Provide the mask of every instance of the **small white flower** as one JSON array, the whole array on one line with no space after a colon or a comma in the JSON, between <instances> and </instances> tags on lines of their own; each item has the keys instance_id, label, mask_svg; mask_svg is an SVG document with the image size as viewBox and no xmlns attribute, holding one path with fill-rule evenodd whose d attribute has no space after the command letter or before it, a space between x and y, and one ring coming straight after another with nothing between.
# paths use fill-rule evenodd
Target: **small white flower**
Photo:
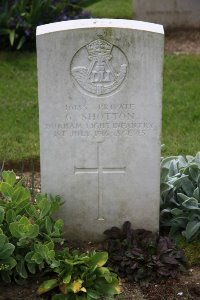
<instances>
[{"instance_id":1,"label":"small white flower","mask_svg":"<svg viewBox=\"0 0 200 300\"><path fill-rule=\"evenodd\" d=\"M183 292L179 292L178 291L177 296L182 296L183 294Z\"/></svg>"}]
</instances>

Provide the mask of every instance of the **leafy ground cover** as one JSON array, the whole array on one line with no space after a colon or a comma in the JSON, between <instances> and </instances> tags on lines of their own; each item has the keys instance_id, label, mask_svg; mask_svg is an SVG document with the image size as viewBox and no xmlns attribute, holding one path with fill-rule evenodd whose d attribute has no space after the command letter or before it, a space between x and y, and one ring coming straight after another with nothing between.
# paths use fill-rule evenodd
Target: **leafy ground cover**
<instances>
[{"instance_id":1,"label":"leafy ground cover","mask_svg":"<svg viewBox=\"0 0 200 300\"><path fill-rule=\"evenodd\" d=\"M122 278L122 286L124 291L123 295L119 296L119 299L154 300L176 300L180 299L187 300L198 300L200 296L200 269L199 265L200 259L199 255L200 245L198 241L195 241L191 243L186 243L184 238L179 238L177 245L182 249L183 249L190 264L190 268L189 272L184 273L175 278L163 279L155 279L146 286L141 286L137 283L129 282ZM112 244L117 242L116 238L119 233L123 241L120 255L123 255L123 250L126 245L125 240L129 241L133 244L128 244L135 249L134 256L136 271L132 274L139 275L139 268L146 266L146 262L143 266L144 261L139 256L142 254L138 252L144 251L143 242L145 243L145 238L140 239L140 235L138 237L137 234L145 234L148 241L149 236L148 232L130 230L130 226L124 226L129 230L121 231L117 228L107 231L107 236L111 236L106 243L94 243L88 242L82 243L78 242L74 243L67 241L66 246L72 249L77 249L82 252L104 250L113 252ZM25 280L21 286L14 284L12 286L0 283L0 300L10 299L11 300L19 300L23 299L30 300L37 299L39 300L50 299L48 293L40 296L36 294L39 285L47 279L46 275L42 273L36 276L34 275L29 279ZM40 174L36 172L34 175L34 183L31 173L24 173L26 186L34 188L36 192L40 192ZM171 243L164 243L168 240L165 238L160 240L162 245L169 247L167 257L159 252L162 256L161 260L171 259L171 256L176 256L180 259L178 252L174 251ZM132 263L132 260L127 252L128 257L124 257L122 262ZM155 270L159 270L160 262L156 261L157 266ZM150 243L148 243L148 249L151 253L152 249ZM137 238L132 239L132 233ZM149 259L147 254L145 259ZM112 238L113 232L115 239ZM118 259L115 255L114 260ZM161 252L165 251L164 247ZM126 232L126 236L122 235ZM129 268L125 268L126 272ZM113 250L116 250L115 245ZM151 266L151 261L148 262Z\"/></svg>"},{"instance_id":2,"label":"leafy ground cover","mask_svg":"<svg viewBox=\"0 0 200 300\"><path fill-rule=\"evenodd\" d=\"M67 1L63 0L59 1L55 0L42 0L44 1L37 0L33 1L23 0L3 0L0 4L0 34L1 40L0 49L35 49L35 32L36 26L53 22L64 21L74 19L89 18L90 14L82 11L82 8L76 5L72 4L72 1Z\"/></svg>"},{"instance_id":3,"label":"leafy ground cover","mask_svg":"<svg viewBox=\"0 0 200 300\"><path fill-rule=\"evenodd\" d=\"M64 220L52 218L52 214L59 209L62 203L60 197L48 197L39 193L32 199L30 190L24 186L23 179L18 178L13 171L3 171L0 175L1 176L0 185L0 286L3 282L9 284L15 282L19 284L25 280L31 277L37 278L37 274L48 274L49 278L43 281L37 289L37 295L48 294L48 298L52 300L73 300L80 299L85 300L100 299L103 297L110 297L121 293L121 289L119 279L117 275L104 266L108 259L108 253L104 251L86 253L82 253L77 250L70 251L68 247L63 247L64 242L63 235ZM49 295L50 290L53 293Z\"/></svg>"}]
</instances>

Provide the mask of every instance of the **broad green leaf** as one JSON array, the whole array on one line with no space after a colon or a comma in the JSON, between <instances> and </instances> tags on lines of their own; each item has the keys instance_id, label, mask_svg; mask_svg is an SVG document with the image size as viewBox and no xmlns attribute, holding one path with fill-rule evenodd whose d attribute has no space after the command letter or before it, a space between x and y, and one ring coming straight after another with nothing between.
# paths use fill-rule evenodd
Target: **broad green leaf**
<instances>
[{"instance_id":1,"label":"broad green leaf","mask_svg":"<svg viewBox=\"0 0 200 300\"><path fill-rule=\"evenodd\" d=\"M48 250L53 250L54 248L54 242L52 241L45 244L45 246L46 246Z\"/></svg>"},{"instance_id":2,"label":"broad green leaf","mask_svg":"<svg viewBox=\"0 0 200 300\"><path fill-rule=\"evenodd\" d=\"M184 177L182 180L182 188L185 193L189 196L192 196L194 191L194 186L193 184L188 177Z\"/></svg>"},{"instance_id":3,"label":"broad green leaf","mask_svg":"<svg viewBox=\"0 0 200 300\"><path fill-rule=\"evenodd\" d=\"M181 209L175 208L171 210L171 213L176 216L182 215L183 213L183 211Z\"/></svg>"},{"instance_id":4,"label":"broad green leaf","mask_svg":"<svg viewBox=\"0 0 200 300\"><path fill-rule=\"evenodd\" d=\"M39 265L43 262L43 257L38 253L34 253L32 256L32 261Z\"/></svg>"},{"instance_id":5,"label":"broad green leaf","mask_svg":"<svg viewBox=\"0 0 200 300\"><path fill-rule=\"evenodd\" d=\"M198 205L198 200L194 198L190 198L186 200L182 203L182 207L183 206L188 209L200 209Z\"/></svg>"},{"instance_id":6,"label":"broad green leaf","mask_svg":"<svg viewBox=\"0 0 200 300\"><path fill-rule=\"evenodd\" d=\"M46 216L45 221L45 227L48 234L50 235L52 231L53 225L53 223L50 217L48 216Z\"/></svg>"},{"instance_id":7,"label":"broad green leaf","mask_svg":"<svg viewBox=\"0 0 200 300\"><path fill-rule=\"evenodd\" d=\"M101 298L101 294L98 292L94 290L90 289L88 289L87 291L87 295L91 298L94 299L100 299Z\"/></svg>"},{"instance_id":8,"label":"broad green leaf","mask_svg":"<svg viewBox=\"0 0 200 300\"><path fill-rule=\"evenodd\" d=\"M195 159L196 158L190 155L186 155L186 158L188 162L189 163L193 162Z\"/></svg>"},{"instance_id":9,"label":"broad green leaf","mask_svg":"<svg viewBox=\"0 0 200 300\"><path fill-rule=\"evenodd\" d=\"M108 253L106 252L98 252L94 254L91 258L89 262L89 265L93 266L94 268L94 266L101 267L107 262L108 258Z\"/></svg>"},{"instance_id":10,"label":"broad green leaf","mask_svg":"<svg viewBox=\"0 0 200 300\"><path fill-rule=\"evenodd\" d=\"M30 220L27 217L23 216L20 219L20 220L10 223L9 228L12 235L17 238L25 238L25 237L33 239L37 237L39 233L39 226L36 224L31 224Z\"/></svg>"},{"instance_id":11,"label":"broad green leaf","mask_svg":"<svg viewBox=\"0 0 200 300\"><path fill-rule=\"evenodd\" d=\"M106 267L100 267L96 269L96 274L101 275L101 276L104 275L110 275L110 272L108 268Z\"/></svg>"},{"instance_id":12,"label":"broad green leaf","mask_svg":"<svg viewBox=\"0 0 200 300\"><path fill-rule=\"evenodd\" d=\"M200 152L198 152L195 157L195 161L199 164L200 164Z\"/></svg>"},{"instance_id":13,"label":"broad green leaf","mask_svg":"<svg viewBox=\"0 0 200 300\"><path fill-rule=\"evenodd\" d=\"M30 251L32 252L28 252L25 257L25 261L29 263L30 263L34 262L32 261L32 257L34 253L34 251Z\"/></svg>"},{"instance_id":14,"label":"broad green leaf","mask_svg":"<svg viewBox=\"0 0 200 300\"><path fill-rule=\"evenodd\" d=\"M98 291L102 294L108 296L113 296L117 294L120 294L122 292L121 288L119 284L115 284L114 282L114 284L104 283L99 283L101 284L97 284L96 287L97 291Z\"/></svg>"},{"instance_id":15,"label":"broad green leaf","mask_svg":"<svg viewBox=\"0 0 200 300\"><path fill-rule=\"evenodd\" d=\"M51 208L51 204L48 199L44 196L41 198L39 198L39 202L37 197L37 203L40 210L40 213L39 218L41 219L43 218L50 212Z\"/></svg>"},{"instance_id":16,"label":"broad green leaf","mask_svg":"<svg viewBox=\"0 0 200 300\"><path fill-rule=\"evenodd\" d=\"M9 37L11 46L15 45L14 44L15 38L15 30L10 30Z\"/></svg>"},{"instance_id":17,"label":"broad green leaf","mask_svg":"<svg viewBox=\"0 0 200 300\"><path fill-rule=\"evenodd\" d=\"M13 269L16 265L17 264L16 260L12 257L10 257L3 262L8 265L9 265L9 270Z\"/></svg>"},{"instance_id":18,"label":"broad green leaf","mask_svg":"<svg viewBox=\"0 0 200 300\"><path fill-rule=\"evenodd\" d=\"M63 277L63 281L66 285L67 284L71 281L71 275L69 274Z\"/></svg>"},{"instance_id":19,"label":"broad green leaf","mask_svg":"<svg viewBox=\"0 0 200 300\"><path fill-rule=\"evenodd\" d=\"M62 219L58 219L58 221L57 219L54 225L54 232L53 230L52 236L60 236L62 234L64 226L64 221Z\"/></svg>"},{"instance_id":20,"label":"broad green leaf","mask_svg":"<svg viewBox=\"0 0 200 300\"><path fill-rule=\"evenodd\" d=\"M169 171L168 168L164 168L164 166L161 170L161 181L162 183L166 181L167 177Z\"/></svg>"},{"instance_id":21,"label":"broad green leaf","mask_svg":"<svg viewBox=\"0 0 200 300\"><path fill-rule=\"evenodd\" d=\"M174 217L172 220L171 218L170 224L171 222L171 226L179 226L179 228L182 227L180 228L185 228L188 221L188 218L183 216L178 216Z\"/></svg>"},{"instance_id":22,"label":"broad green leaf","mask_svg":"<svg viewBox=\"0 0 200 300\"><path fill-rule=\"evenodd\" d=\"M179 157L178 155L178 164L179 170L181 168L185 168L187 166L187 162L184 157L180 155Z\"/></svg>"},{"instance_id":23,"label":"broad green leaf","mask_svg":"<svg viewBox=\"0 0 200 300\"><path fill-rule=\"evenodd\" d=\"M24 210L30 205L30 203L28 199L21 199L15 204L16 214L19 214Z\"/></svg>"},{"instance_id":24,"label":"broad green leaf","mask_svg":"<svg viewBox=\"0 0 200 300\"><path fill-rule=\"evenodd\" d=\"M2 224L4 219L5 213L5 211L3 207L1 205L0 207L0 224Z\"/></svg>"},{"instance_id":25,"label":"broad green leaf","mask_svg":"<svg viewBox=\"0 0 200 300\"><path fill-rule=\"evenodd\" d=\"M33 261L33 263L27 263L27 267L29 271L31 274L35 274L36 272L36 265Z\"/></svg>"},{"instance_id":26,"label":"broad green leaf","mask_svg":"<svg viewBox=\"0 0 200 300\"><path fill-rule=\"evenodd\" d=\"M4 234L0 234L0 251L3 249L5 244L7 240L7 238Z\"/></svg>"},{"instance_id":27,"label":"broad green leaf","mask_svg":"<svg viewBox=\"0 0 200 300\"><path fill-rule=\"evenodd\" d=\"M182 181L183 183L184 178L187 178L187 175L182 175L180 178L180 174L177 178L177 176L171 177L170 178L168 182L168 184L172 185L173 188L178 188L182 186Z\"/></svg>"},{"instance_id":28,"label":"broad green leaf","mask_svg":"<svg viewBox=\"0 0 200 300\"><path fill-rule=\"evenodd\" d=\"M26 40L24 36L22 36L17 46L17 50L20 50L25 42Z\"/></svg>"},{"instance_id":29,"label":"broad green leaf","mask_svg":"<svg viewBox=\"0 0 200 300\"><path fill-rule=\"evenodd\" d=\"M37 291L37 294L40 295L41 295L53 289L59 285L59 281L56 279L49 279L51 280L44 281L39 287Z\"/></svg>"},{"instance_id":30,"label":"broad green leaf","mask_svg":"<svg viewBox=\"0 0 200 300\"><path fill-rule=\"evenodd\" d=\"M180 203L182 203L187 200L191 198L186 195L182 193L177 193L178 198Z\"/></svg>"},{"instance_id":31,"label":"broad green leaf","mask_svg":"<svg viewBox=\"0 0 200 300\"><path fill-rule=\"evenodd\" d=\"M176 175L179 171L177 165L177 161L176 160L172 160L169 167L169 176L173 176Z\"/></svg>"},{"instance_id":32,"label":"broad green leaf","mask_svg":"<svg viewBox=\"0 0 200 300\"><path fill-rule=\"evenodd\" d=\"M198 221L191 221L193 222L189 222L186 227L186 229L183 233L183 234L189 242L190 239L191 240L192 237L199 231L200 227L200 222Z\"/></svg>"},{"instance_id":33,"label":"broad green leaf","mask_svg":"<svg viewBox=\"0 0 200 300\"><path fill-rule=\"evenodd\" d=\"M164 167L169 169L172 159L173 160L178 158L175 156L171 156L169 157L164 158L161 162L161 168L165 168Z\"/></svg>"},{"instance_id":34,"label":"broad green leaf","mask_svg":"<svg viewBox=\"0 0 200 300\"><path fill-rule=\"evenodd\" d=\"M173 188L173 185L171 185L167 183L161 183L160 190L161 188L161 196L163 192L168 191Z\"/></svg>"},{"instance_id":35,"label":"broad green leaf","mask_svg":"<svg viewBox=\"0 0 200 300\"><path fill-rule=\"evenodd\" d=\"M9 209L6 214L6 222L9 224L15 221L16 221L16 214L14 210L13 209Z\"/></svg>"},{"instance_id":36,"label":"broad green leaf","mask_svg":"<svg viewBox=\"0 0 200 300\"><path fill-rule=\"evenodd\" d=\"M4 260L5 259L9 258L9 256L11 256L14 251L15 247L13 244L9 243L5 244L3 249L0 250L0 259Z\"/></svg>"},{"instance_id":37,"label":"broad green leaf","mask_svg":"<svg viewBox=\"0 0 200 300\"><path fill-rule=\"evenodd\" d=\"M200 202L200 191L198 186L194 191L193 196L195 198Z\"/></svg>"},{"instance_id":38,"label":"broad green leaf","mask_svg":"<svg viewBox=\"0 0 200 300\"><path fill-rule=\"evenodd\" d=\"M13 194L14 190L14 188L9 184L5 182L2 182L0 186L0 189L2 190L0 190L5 197L7 197L11 198Z\"/></svg>"},{"instance_id":39,"label":"broad green leaf","mask_svg":"<svg viewBox=\"0 0 200 300\"><path fill-rule=\"evenodd\" d=\"M29 216L33 219L34 219L38 220L39 216L39 214L36 208L32 205L28 205L25 209Z\"/></svg>"},{"instance_id":40,"label":"broad green leaf","mask_svg":"<svg viewBox=\"0 0 200 300\"><path fill-rule=\"evenodd\" d=\"M12 197L12 201L17 202L21 201L19 202L21 202L25 200L29 200L31 196L29 190L21 186L20 186L16 188L13 193Z\"/></svg>"},{"instance_id":41,"label":"broad green leaf","mask_svg":"<svg viewBox=\"0 0 200 300\"><path fill-rule=\"evenodd\" d=\"M25 266L24 260L22 259L19 261L18 262L16 266L16 269L18 273L22 278L26 279L28 276Z\"/></svg>"},{"instance_id":42,"label":"broad green leaf","mask_svg":"<svg viewBox=\"0 0 200 300\"><path fill-rule=\"evenodd\" d=\"M3 171L2 173L2 177L4 181L12 186L14 186L14 185L16 181L16 176L14 172L12 171Z\"/></svg>"}]
</instances>

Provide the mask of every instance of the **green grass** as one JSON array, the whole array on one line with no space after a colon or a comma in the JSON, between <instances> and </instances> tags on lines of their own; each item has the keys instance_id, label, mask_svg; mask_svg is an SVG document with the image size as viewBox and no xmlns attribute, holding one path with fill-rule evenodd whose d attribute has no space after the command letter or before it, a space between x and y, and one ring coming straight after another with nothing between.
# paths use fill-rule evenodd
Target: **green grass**
<instances>
[{"instance_id":1,"label":"green grass","mask_svg":"<svg viewBox=\"0 0 200 300\"><path fill-rule=\"evenodd\" d=\"M200 55L165 55L164 84L163 91L164 89L163 102L163 117L162 138L162 142L167 146L163 152L164 155L193 154L193 155L200 150L199 129L200 131Z\"/></svg>"},{"instance_id":2,"label":"green grass","mask_svg":"<svg viewBox=\"0 0 200 300\"><path fill-rule=\"evenodd\" d=\"M91 13L93 17L102 18L115 18L128 19L132 19L133 17L133 0L84 0L80 1L80 4L83 8Z\"/></svg>"},{"instance_id":3,"label":"green grass","mask_svg":"<svg viewBox=\"0 0 200 300\"><path fill-rule=\"evenodd\" d=\"M200 243L199 239L197 239L189 243L187 243L183 237L179 237L177 241L176 242L177 246L181 249L184 250L185 255L188 262L190 266L190 267L196 265L200 265Z\"/></svg>"},{"instance_id":4,"label":"green grass","mask_svg":"<svg viewBox=\"0 0 200 300\"><path fill-rule=\"evenodd\" d=\"M0 161L6 160L19 161L34 158L39 158L38 110L37 95L36 54L32 53L0 53L0 78L1 78L0 91ZM200 123L200 55L169 55L165 55L163 98L163 116L162 143L166 146L163 152L164 156L170 155L187 154L195 155L200 149L200 141L199 137Z\"/></svg>"},{"instance_id":5,"label":"green grass","mask_svg":"<svg viewBox=\"0 0 200 300\"><path fill-rule=\"evenodd\" d=\"M25 53L0 53L0 130L0 161L6 160L13 160L17 161L37 157L39 157L38 109L37 98L37 87L36 64L36 58L35 54Z\"/></svg>"},{"instance_id":6,"label":"green grass","mask_svg":"<svg viewBox=\"0 0 200 300\"><path fill-rule=\"evenodd\" d=\"M37 90L36 57L35 53L13 53L0 53L0 157L0 162L4 160L19 161L34 158L39 159L39 140ZM163 114L162 143L166 145L162 153L164 156L171 155L188 154L195 155L200 149L199 131L200 127L200 55L171 55L167 54L165 58L163 94ZM132 0L82 0L80 2L83 8L91 12L94 17L121 18L132 19L133 4Z\"/></svg>"}]
</instances>

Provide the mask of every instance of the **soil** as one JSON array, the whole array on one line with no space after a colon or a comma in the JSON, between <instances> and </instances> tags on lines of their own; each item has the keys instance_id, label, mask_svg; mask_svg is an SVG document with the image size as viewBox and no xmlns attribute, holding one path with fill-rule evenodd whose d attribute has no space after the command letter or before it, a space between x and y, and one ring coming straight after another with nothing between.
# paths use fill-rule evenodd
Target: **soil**
<instances>
[{"instance_id":1,"label":"soil","mask_svg":"<svg viewBox=\"0 0 200 300\"><path fill-rule=\"evenodd\" d=\"M146 287L142 287L137 283L122 281L122 284L124 292L119 298L123 299L148 300L174 300L178 299L187 300L200 300L200 266L194 266L185 274L180 274L176 279L159 280L152 282ZM200 54L200 30L174 30L166 32L165 45L165 51L169 53L182 54L180 53L191 54ZM45 279L40 276L31 278L20 285L15 284L7 285L0 282L0 300L35 300L50 299L50 296L40 297L36 295L36 290L40 283ZM29 163L26 163L23 172L25 180L25 184L30 187L33 191L40 192L40 180L39 165L37 161L35 168L36 172L24 172L25 169L31 169ZM70 245L83 250L87 248L92 249L98 249L101 245L87 243L83 245ZM18 169L23 170L15 164L7 164L4 169ZM18 176L20 176L21 172L18 172Z\"/></svg>"},{"instance_id":2,"label":"soil","mask_svg":"<svg viewBox=\"0 0 200 300\"><path fill-rule=\"evenodd\" d=\"M166 31L165 36L165 51L171 53L182 54L180 53L191 54L199 54L200 52L200 29L192 29L184 30L178 29L180 30L172 30Z\"/></svg>"}]
</instances>

